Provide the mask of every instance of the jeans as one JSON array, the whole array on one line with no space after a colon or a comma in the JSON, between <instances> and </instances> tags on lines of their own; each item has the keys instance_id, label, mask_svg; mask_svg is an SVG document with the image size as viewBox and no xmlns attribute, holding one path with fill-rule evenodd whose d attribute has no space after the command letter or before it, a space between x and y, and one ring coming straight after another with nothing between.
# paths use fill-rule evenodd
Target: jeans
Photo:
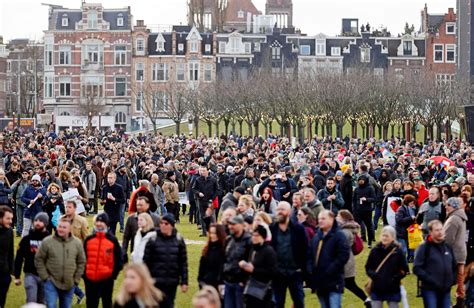
<instances>
[{"instance_id":1,"label":"jeans","mask_svg":"<svg viewBox=\"0 0 474 308\"><path fill-rule=\"evenodd\" d=\"M0 278L0 308L1 308L5 307L6 297L8 292L9 286L11 282L11 277L8 273L8 275L1 275Z\"/></svg>"},{"instance_id":2,"label":"jeans","mask_svg":"<svg viewBox=\"0 0 474 308\"><path fill-rule=\"evenodd\" d=\"M468 284L466 290L466 294L465 301L466 307L470 308L474 308L474 278L471 277L468 282Z\"/></svg>"},{"instance_id":3,"label":"jeans","mask_svg":"<svg viewBox=\"0 0 474 308\"><path fill-rule=\"evenodd\" d=\"M225 286L224 301L224 307L227 308L242 308L243 306L243 294L244 286L241 286L240 283L234 283L224 282Z\"/></svg>"},{"instance_id":4,"label":"jeans","mask_svg":"<svg viewBox=\"0 0 474 308\"><path fill-rule=\"evenodd\" d=\"M321 306L321 308L339 308L341 307L342 293L335 292L331 292L328 294L318 294L318 298Z\"/></svg>"},{"instance_id":5,"label":"jeans","mask_svg":"<svg viewBox=\"0 0 474 308\"><path fill-rule=\"evenodd\" d=\"M175 285L156 285L157 288L162 291L162 292L164 296L163 300L158 307L163 308L174 308L174 303L176 295L177 287L179 286Z\"/></svg>"},{"instance_id":6,"label":"jeans","mask_svg":"<svg viewBox=\"0 0 474 308\"><path fill-rule=\"evenodd\" d=\"M197 218L196 203L195 201L190 201L189 216L189 222L191 223L195 222L196 224L198 220Z\"/></svg>"},{"instance_id":7,"label":"jeans","mask_svg":"<svg viewBox=\"0 0 474 308\"><path fill-rule=\"evenodd\" d=\"M449 290L445 292L438 292L431 290L427 290L423 289L422 288L421 293L423 299L424 307L437 308L450 308L451 306L450 294L450 290Z\"/></svg>"},{"instance_id":8,"label":"jeans","mask_svg":"<svg viewBox=\"0 0 474 308\"><path fill-rule=\"evenodd\" d=\"M414 256L414 250L412 249L408 249L408 242L404 239L397 238L397 241L401 244L403 253L404 255L407 259Z\"/></svg>"},{"instance_id":9,"label":"jeans","mask_svg":"<svg viewBox=\"0 0 474 308\"><path fill-rule=\"evenodd\" d=\"M23 227L21 236L24 237L29 234L30 229L32 225L32 220L29 218L23 218Z\"/></svg>"},{"instance_id":10,"label":"jeans","mask_svg":"<svg viewBox=\"0 0 474 308\"><path fill-rule=\"evenodd\" d=\"M81 298L85 296L84 291L79 287L81 286L77 285L74 288L74 295L75 295L79 298Z\"/></svg>"},{"instance_id":11,"label":"jeans","mask_svg":"<svg viewBox=\"0 0 474 308\"><path fill-rule=\"evenodd\" d=\"M48 308L56 308L58 299L59 299L59 308L68 308L72 306L72 300L74 292L74 286L69 290L61 290L56 287L51 280L47 279L44 283L44 287L46 304Z\"/></svg>"},{"instance_id":12,"label":"jeans","mask_svg":"<svg viewBox=\"0 0 474 308\"><path fill-rule=\"evenodd\" d=\"M26 303L38 303L42 304L44 301L44 288L42 280L38 276L28 273L26 273L24 279L24 286L26 294Z\"/></svg>"},{"instance_id":13,"label":"jeans","mask_svg":"<svg viewBox=\"0 0 474 308\"><path fill-rule=\"evenodd\" d=\"M94 282L87 279L84 279L87 297L86 298L86 306L89 308L99 307L99 302L102 297L102 308L108 308L112 307L112 295L114 282L113 279L108 279L100 281Z\"/></svg>"},{"instance_id":14,"label":"jeans","mask_svg":"<svg viewBox=\"0 0 474 308\"><path fill-rule=\"evenodd\" d=\"M371 304L372 308L383 308L384 306L382 301L372 301ZM388 308L398 308L399 306L399 302L390 302L389 300L388 304Z\"/></svg>"},{"instance_id":15,"label":"jeans","mask_svg":"<svg viewBox=\"0 0 474 308\"><path fill-rule=\"evenodd\" d=\"M16 232L17 236L21 236L22 235L23 227L23 223L24 207L21 206L17 204L16 207L16 215L17 219L16 226Z\"/></svg>"},{"instance_id":16,"label":"jeans","mask_svg":"<svg viewBox=\"0 0 474 308\"><path fill-rule=\"evenodd\" d=\"M289 289L292 300L295 308L304 308L304 295L302 273L300 272L296 272L288 276L286 275L279 275L279 277L273 281L273 286L277 308L281 308L285 307L287 289Z\"/></svg>"},{"instance_id":17,"label":"jeans","mask_svg":"<svg viewBox=\"0 0 474 308\"><path fill-rule=\"evenodd\" d=\"M124 223L125 207L125 203L121 204L119 208L120 214L120 230L123 231L124 229Z\"/></svg>"},{"instance_id":18,"label":"jeans","mask_svg":"<svg viewBox=\"0 0 474 308\"><path fill-rule=\"evenodd\" d=\"M373 220L374 230L377 230L379 220L382 216L382 204L377 204L375 207L374 215Z\"/></svg>"}]
</instances>

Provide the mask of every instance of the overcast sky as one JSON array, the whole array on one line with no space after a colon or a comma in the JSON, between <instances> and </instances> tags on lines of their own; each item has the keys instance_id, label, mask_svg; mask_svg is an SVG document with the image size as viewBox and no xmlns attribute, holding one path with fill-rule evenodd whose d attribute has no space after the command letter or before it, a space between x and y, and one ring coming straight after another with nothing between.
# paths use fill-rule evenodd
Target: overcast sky
<instances>
[{"instance_id":1,"label":"overcast sky","mask_svg":"<svg viewBox=\"0 0 474 308\"><path fill-rule=\"evenodd\" d=\"M446 13L449 7L455 8L455 0L293 0L294 12L294 25L302 29L303 33L312 34L324 33L328 35L337 35L340 31L342 18L358 18L361 24L369 22L374 27L385 25L393 35L402 32L405 22L415 25L418 31L420 24L420 12L423 8L425 2L429 3L428 9L430 13ZM0 34L7 40L14 38L20 38L41 39L42 31L47 28L48 12L48 7L40 5L43 2L57 4L69 8L79 8L82 0L0 0ZM136 0L132 1L118 0L93 0L87 2L101 2L105 7L116 8L131 6L134 20L144 19L147 24L163 25L186 24L186 0ZM258 9L264 14L265 0L253 0Z\"/></svg>"}]
</instances>

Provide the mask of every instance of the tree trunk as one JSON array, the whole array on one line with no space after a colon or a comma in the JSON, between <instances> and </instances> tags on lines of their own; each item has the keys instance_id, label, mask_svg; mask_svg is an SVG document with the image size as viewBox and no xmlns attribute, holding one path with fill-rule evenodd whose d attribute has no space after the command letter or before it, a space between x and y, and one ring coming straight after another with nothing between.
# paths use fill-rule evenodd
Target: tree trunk
<instances>
[{"instance_id":1,"label":"tree trunk","mask_svg":"<svg viewBox=\"0 0 474 308\"><path fill-rule=\"evenodd\" d=\"M180 123L181 125L180 121L175 121L175 131L176 135L178 135L179 137L180 133ZM156 121L153 122L154 130L155 132L156 122ZM156 136L156 131L155 134Z\"/></svg>"},{"instance_id":2,"label":"tree trunk","mask_svg":"<svg viewBox=\"0 0 474 308\"><path fill-rule=\"evenodd\" d=\"M242 137L243 133L243 120L238 120L239 125L239 129L240 137Z\"/></svg>"},{"instance_id":3,"label":"tree trunk","mask_svg":"<svg viewBox=\"0 0 474 308\"><path fill-rule=\"evenodd\" d=\"M383 129L382 138L384 141L388 140L389 126L389 124L385 124L384 126L383 124Z\"/></svg>"},{"instance_id":4,"label":"tree trunk","mask_svg":"<svg viewBox=\"0 0 474 308\"><path fill-rule=\"evenodd\" d=\"M216 120L215 124L215 128L216 136L219 137L219 130L220 120Z\"/></svg>"},{"instance_id":5,"label":"tree trunk","mask_svg":"<svg viewBox=\"0 0 474 308\"><path fill-rule=\"evenodd\" d=\"M195 137L196 139L199 135L199 118L200 117L196 116L194 118L194 131Z\"/></svg>"},{"instance_id":6,"label":"tree trunk","mask_svg":"<svg viewBox=\"0 0 474 308\"><path fill-rule=\"evenodd\" d=\"M285 123L281 122L283 123L279 123L280 125L280 136L282 136L282 138L285 134L285 130L284 132L285 128Z\"/></svg>"},{"instance_id":7,"label":"tree trunk","mask_svg":"<svg viewBox=\"0 0 474 308\"><path fill-rule=\"evenodd\" d=\"M324 138L325 136L325 126L323 122L321 125L321 137Z\"/></svg>"},{"instance_id":8,"label":"tree trunk","mask_svg":"<svg viewBox=\"0 0 474 308\"><path fill-rule=\"evenodd\" d=\"M264 123L264 130L265 138L267 138L269 134L269 123Z\"/></svg>"},{"instance_id":9,"label":"tree trunk","mask_svg":"<svg viewBox=\"0 0 474 308\"><path fill-rule=\"evenodd\" d=\"M356 120L354 118L351 122L351 134L353 139L356 139L357 137L358 124Z\"/></svg>"},{"instance_id":10,"label":"tree trunk","mask_svg":"<svg viewBox=\"0 0 474 308\"><path fill-rule=\"evenodd\" d=\"M269 132L273 134L273 121L271 121L268 123L269 127Z\"/></svg>"},{"instance_id":11,"label":"tree trunk","mask_svg":"<svg viewBox=\"0 0 474 308\"><path fill-rule=\"evenodd\" d=\"M413 125L411 125L412 134L411 138L412 136L412 141L413 139L416 143L416 132L417 134L416 127L416 123L413 123Z\"/></svg>"},{"instance_id":12,"label":"tree trunk","mask_svg":"<svg viewBox=\"0 0 474 308\"><path fill-rule=\"evenodd\" d=\"M249 137L252 137L253 135L252 123L250 121L246 121L248 128L248 133Z\"/></svg>"},{"instance_id":13,"label":"tree trunk","mask_svg":"<svg viewBox=\"0 0 474 308\"><path fill-rule=\"evenodd\" d=\"M382 133L382 126L381 124L377 124L378 134L378 135L380 139L384 139Z\"/></svg>"},{"instance_id":14,"label":"tree trunk","mask_svg":"<svg viewBox=\"0 0 474 308\"><path fill-rule=\"evenodd\" d=\"M260 136L259 135L259 121L257 121L253 123L254 127L254 132L256 137Z\"/></svg>"},{"instance_id":15,"label":"tree trunk","mask_svg":"<svg viewBox=\"0 0 474 308\"><path fill-rule=\"evenodd\" d=\"M446 120L445 125L445 129L446 139L447 141L451 141L452 140L451 131L451 122L448 118L448 120Z\"/></svg>"},{"instance_id":16,"label":"tree trunk","mask_svg":"<svg viewBox=\"0 0 474 308\"><path fill-rule=\"evenodd\" d=\"M212 138L212 121L208 120L206 120L206 121L208 128L208 137L211 138Z\"/></svg>"},{"instance_id":17,"label":"tree trunk","mask_svg":"<svg viewBox=\"0 0 474 308\"><path fill-rule=\"evenodd\" d=\"M316 137L318 136L319 132L319 124L318 120L315 120L314 123L314 132Z\"/></svg>"},{"instance_id":18,"label":"tree trunk","mask_svg":"<svg viewBox=\"0 0 474 308\"><path fill-rule=\"evenodd\" d=\"M297 124L292 124L293 136L293 137L297 137L297 131L298 133L297 128Z\"/></svg>"},{"instance_id":19,"label":"tree trunk","mask_svg":"<svg viewBox=\"0 0 474 308\"><path fill-rule=\"evenodd\" d=\"M312 122L311 118L308 118L307 123L307 133L308 139L312 139Z\"/></svg>"},{"instance_id":20,"label":"tree trunk","mask_svg":"<svg viewBox=\"0 0 474 308\"><path fill-rule=\"evenodd\" d=\"M443 123L440 122L436 123L437 128L436 137L436 138L438 142L442 140L442 130L443 132L442 124Z\"/></svg>"},{"instance_id":21,"label":"tree trunk","mask_svg":"<svg viewBox=\"0 0 474 308\"><path fill-rule=\"evenodd\" d=\"M224 119L224 129L225 131L224 133L227 137L229 130L229 126L230 120L228 119Z\"/></svg>"},{"instance_id":22,"label":"tree trunk","mask_svg":"<svg viewBox=\"0 0 474 308\"><path fill-rule=\"evenodd\" d=\"M395 136L395 124L391 124L391 138L394 138Z\"/></svg>"},{"instance_id":23,"label":"tree trunk","mask_svg":"<svg viewBox=\"0 0 474 308\"><path fill-rule=\"evenodd\" d=\"M236 120L232 120L231 125L232 123L232 134L235 135L236 133Z\"/></svg>"}]
</instances>

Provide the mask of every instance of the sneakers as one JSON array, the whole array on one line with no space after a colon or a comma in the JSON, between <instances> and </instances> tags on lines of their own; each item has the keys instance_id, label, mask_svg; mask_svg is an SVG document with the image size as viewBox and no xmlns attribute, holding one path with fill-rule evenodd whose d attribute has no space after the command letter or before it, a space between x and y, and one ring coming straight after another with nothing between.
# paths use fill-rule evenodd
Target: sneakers
<instances>
[{"instance_id":1,"label":"sneakers","mask_svg":"<svg viewBox=\"0 0 474 308\"><path fill-rule=\"evenodd\" d=\"M365 307L370 308L372 307L371 303L371 299L369 298L367 298L364 302Z\"/></svg>"},{"instance_id":2,"label":"sneakers","mask_svg":"<svg viewBox=\"0 0 474 308\"><path fill-rule=\"evenodd\" d=\"M76 304L79 305L81 304L85 297L85 294L81 294L81 296L77 296L77 300Z\"/></svg>"},{"instance_id":3,"label":"sneakers","mask_svg":"<svg viewBox=\"0 0 474 308\"><path fill-rule=\"evenodd\" d=\"M373 248L372 247L371 243L370 245L369 243L367 247L369 248L367 249L369 249Z\"/></svg>"},{"instance_id":4,"label":"sneakers","mask_svg":"<svg viewBox=\"0 0 474 308\"><path fill-rule=\"evenodd\" d=\"M410 256L408 259L408 263L413 263L414 261L414 256Z\"/></svg>"}]
</instances>

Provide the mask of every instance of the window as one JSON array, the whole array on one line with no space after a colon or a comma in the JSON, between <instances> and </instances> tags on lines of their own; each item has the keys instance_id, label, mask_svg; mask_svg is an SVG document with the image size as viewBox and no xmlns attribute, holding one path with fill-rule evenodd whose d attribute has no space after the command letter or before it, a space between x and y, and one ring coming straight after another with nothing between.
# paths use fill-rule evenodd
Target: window
<instances>
[{"instance_id":1,"label":"window","mask_svg":"<svg viewBox=\"0 0 474 308\"><path fill-rule=\"evenodd\" d=\"M251 43L244 43L244 51L246 54L250 54L251 52Z\"/></svg>"},{"instance_id":2,"label":"window","mask_svg":"<svg viewBox=\"0 0 474 308\"><path fill-rule=\"evenodd\" d=\"M184 81L185 79L185 64L183 63L177 63L176 66L176 80L179 81Z\"/></svg>"},{"instance_id":3,"label":"window","mask_svg":"<svg viewBox=\"0 0 474 308\"><path fill-rule=\"evenodd\" d=\"M59 64L62 65L70 65L71 63L71 46L59 46Z\"/></svg>"},{"instance_id":4,"label":"window","mask_svg":"<svg viewBox=\"0 0 474 308\"><path fill-rule=\"evenodd\" d=\"M154 65L153 63L152 80L155 81L167 81L168 79L168 74L167 65L164 63L155 63Z\"/></svg>"},{"instance_id":5,"label":"window","mask_svg":"<svg viewBox=\"0 0 474 308\"><path fill-rule=\"evenodd\" d=\"M125 114L122 112L118 112L115 116L115 124L126 124L126 119L127 119Z\"/></svg>"},{"instance_id":6,"label":"window","mask_svg":"<svg viewBox=\"0 0 474 308\"><path fill-rule=\"evenodd\" d=\"M260 42L255 42L254 47L254 51L256 52L260 52Z\"/></svg>"},{"instance_id":7,"label":"window","mask_svg":"<svg viewBox=\"0 0 474 308\"><path fill-rule=\"evenodd\" d=\"M240 37L231 37L230 40L230 53L239 53L241 40Z\"/></svg>"},{"instance_id":8,"label":"window","mask_svg":"<svg viewBox=\"0 0 474 308\"><path fill-rule=\"evenodd\" d=\"M126 63L126 46L124 45L118 45L116 46L115 47L115 65L125 65Z\"/></svg>"},{"instance_id":9,"label":"window","mask_svg":"<svg viewBox=\"0 0 474 308\"><path fill-rule=\"evenodd\" d=\"M88 14L88 29L93 30L93 29L97 29L97 12L95 11L90 11Z\"/></svg>"},{"instance_id":10,"label":"window","mask_svg":"<svg viewBox=\"0 0 474 308\"><path fill-rule=\"evenodd\" d=\"M53 64L53 49L51 45L46 45L45 48L45 65L48 66L52 66Z\"/></svg>"},{"instance_id":11,"label":"window","mask_svg":"<svg viewBox=\"0 0 474 308\"><path fill-rule=\"evenodd\" d=\"M135 67L136 75L136 80L139 81L143 81L144 79L144 63L136 63Z\"/></svg>"},{"instance_id":12,"label":"window","mask_svg":"<svg viewBox=\"0 0 474 308\"><path fill-rule=\"evenodd\" d=\"M136 43L136 53L139 55L144 55L145 49L145 42L143 38L137 38Z\"/></svg>"},{"instance_id":13,"label":"window","mask_svg":"<svg viewBox=\"0 0 474 308\"><path fill-rule=\"evenodd\" d=\"M316 55L323 56L327 55L326 54L326 44L325 40L316 40Z\"/></svg>"},{"instance_id":14,"label":"window","mask_svg":"<svg viewBox=\"0 0 474 308\"><path fill-rule=\"evenodd\" d=\"M204 76L204 80L207 82L213 81L212 80L212 64L205 64Z\"/></svg>"},{"instance_id":15,"label":"window","mask_svg":"<svg viewBox=\"0 0 474 308\"><path fill-rule=\"evenodd\" d=\"M457 34L455 33L456 31L456 23L446 23L446 34Z\"/></svg>"},{"instance_id":16,"label":"window","mask_svg":"<svg viewBox=\"0 0 474 308\"><path fill-rule=\"evenodd\" d=\"M136 103L135 110L139 112L143 110L142 107L143 109L143 92L138 92L136 98Z\"/></svg>"},{"instance_id":17,"label":"window","mask_svg":"<svg viewBox=\"0 0 474 308\"><path fill-rule=\"evenodd\" d=\"M436 76L436 80L438 85L450 84L451 82L455 80L455 75L447 74L437 74Z\"/></svg>"},{"instance_id":18,"label":"window","mask_svg":"<svg viewBox=\"0 0 474 308\"><path fill-rule=\"evenodd\" d=\"M115 95L118 96L126 96L126 77L115 77Z\"/></svg>"},{"instance_id":19,"label":"window","mask_svg":"<svg viewBox=\"0 0 474 308\"><path fill-rule=\"evenodd\" d=\"M166 42L162 41L158 41L157 44L157 46L156 51L161 52L165 51L164 44Z\"/></svg>"},{"instance_id":20,"label":"window","mask_svg":"<svg viewBox=\"0 0 474 308\"><path fill-rule=\"evenodd\" d=\"M183 43L179 43L178 46L178 51L180 52L184 52L184 44Z\"/></svg>"},{"instance_id":21,"label":"window","mask_svg":"<svg viewBox=\"0 0 474 308\"><path fill-rule=\"evenodd\" d=\"M71 77L60 77L59 84L60 82L60 96L71 96Z\"/></svg>"},{"instance_id":22,"label":"window","mask_svg":"<svg viewBox=\"0 0 474 308\"><path fill-rule=\"evenodd\" d=\"M455 63L456 59L456 45L452 44L447 44L446 47L446 62L449 63Z\"/></svg>"},{"instance_id":23,"label":"window","mask_svg":"<svg viewBox=\"0 0 474 308\"><path fill-rule=\"evenodd\" d=\"M69 116L72 114L68 113L70 112L64 111L60 113L60 116Z\"/></svg>"},{"instance_id":24,"label":"window","mask_svg":"<svg viewBox=\"0 0 474 308\"><path fill-rule=\"evenodd\" d=\"M117 26L120 27L124 26L124 19L122 14L120 13L117 18Z\"/></svg>"},{"instance_id":25,"label":"window","mask_svg":"<svg viewBox=\"0 0 474 308\"><path fill-rule=\"evenodd\" d=\"M199 63L189 63L189 80L192 81L198 81L199 79Z\"/></svg>"},{"instance_id":26,"label":"window","mask_svg":"<svg viewBox=\"0 0 474 308\"><path fill-rule=\"evenodd\" d=\"M339 56L341 55L341 51L340 47L331 47L331 55L334 56Z\"/></svg>"},{"instance_id":27,"label":"window","mask_svg":"<svg viewBox=\"0 0 474 308\"><path fill-rule=\"evenodd\" d=\"M403 41L403 55L406 56L411 56L412 54L412 41Z\"/></svg>"},{"instance_id":28,"label":"window","mask_svg":"<svg viewBox=\"0 0 474 308\"><path fill-rule=\"evenodd\" d=\"M281 48L279 47L272 47L272 59L275 60L279 60L281 57Z\"/></svg>"},{"instance_id":29,"label":"window","mask_svg":"<svg viewBox=\"0 0 474 308\"><path fill-rule=\"evenodd\" d=\"M224 42L219 42L219 53L225 53L226 51L226 43Z\"/></svg>"},{"instance_id":30,"label":"window","mask_svg":"<svg viewBox=\"0 0 474 308\"><path fill-rule=\"evenodd\" d=\"M166 111L168 108L168 101L166 93L159 92L154 94L152 101L152 107L153 111Z\"/></svg>"},{"instance_id":31,"label":"window","mask_svg":"<svg viewBox=\"0 0 474 308\"><path fill-rule=\"evenodd\" d=\"M306 55L304 56L310 55L310 53L311 49L309 45L301 45L300 48L300 55Z\"/></svg>"},{"instance_id":32,"label":"window","mask_svg":"<svg viewBox=\"0 0 474 308\"><path fill-rule=\"evenodd\" d=\"M198 52L198 48L199 44L197 40L193 40L189 42L190 46L190 52Z\"/></svg>"},{"instance_id":33,"label":"window","mask_svg":"<svg viewBox=\"0 0 474 308\"><path fill-rule=\"evenodd\" d=\"M370 63L370 47L361 47L360 50L360 55L361 57L360 62L365 63Z\"/></svg>"},{"instance_id":34,"label":"window","mask_svg":"<svg viewBox=\"0 0 474 308\"><path fill-rule=\"evenodd\" d=\"M103 95L103 77L99 76L86 76L81 80L82 84L81 89L82 93L82 96L89 97L102 97Z\"/></svg>"},{"instance_id":35,"label":"window","mask_svg":"<svg viewBox=\"0 0 474 308\"><path fill-rule=\"evenodd\" d=\"M7 72L11 72L11 70L12 64L11 66L12 63L9 59L7 62Z\"/></svg>"},{"instance_id":36,"label":"window","mask_svg":"<svg viewBox=\"0 0 474 308\"><path fill-rule=\"evenodd\" d=\"M7 79L6 82L6 92L10 93L12 90L12 81L11 79ZM47 87L47 83L45 86L46 89L45 92L45 97L50 97L53 95L51 94L51 96L46 96L46 91L48 89ZM52 93L52 89L51 87L51 91L50 93Z\"/></svg>"},{"instance_id":37,"label":"window","mask_svg":"<svg viewBox=\"0 0 474 308\"><path fill-rule=\"evenodd\" d=\"M95 44L85 45L86 49L85 64L95 64L102 63L103 59L103 50L101 45Z\"/></svg>"},{"instance_id":38,"label":"window","mask_svg":"<svg viewBox=\"0 0 474 308\"><path fill-rule=\"evenodd\" d=\"M437 45L434 45L434 62L438 62L437 63L445 61L444 60L444 46L439 44L435 44Z\"/></svg>"},{"instance_id":39,"label":"window","mask_svg":"<svg viewBox=\"0 0 474 308\"><path fill-rule=\"evenodd\" d=\"M68 27L69 25L69 21L67 17L68 16L64 16L62 17L62 21L61 23L62 27Z\"/></svg>"},{"instance_id":40,"label":"window","mask_svg":"<svg viewBox=\"0 0 474 308\"><path fill-rule=\"evenodd\" d=\"M238 18L244 18L244 12L241 10L239 10L238 13Z\"/></svg>"},{"instance_id":41,"label":"window","mask_svg":"<svg viewBox=\"0 0 474 308\"><path fill-rule=\"evenodd\" d=\"M205 44L205 51L206 53L210 53L211 51L211 44Z\"/></svg>"},{"instance_id":42,"label":"window","mask_svg":"<svg viewBox=\"0 0 474 308\"><path fill-rule=\"evenodd\" d=\"M52 98L53 96L53 81L55 79L51 76L46 76L45 79L45 86L44 84L45 89L44 94L45 98ZM10 85L11 87L11 84Z\"/></svg>"}]
</instances>

